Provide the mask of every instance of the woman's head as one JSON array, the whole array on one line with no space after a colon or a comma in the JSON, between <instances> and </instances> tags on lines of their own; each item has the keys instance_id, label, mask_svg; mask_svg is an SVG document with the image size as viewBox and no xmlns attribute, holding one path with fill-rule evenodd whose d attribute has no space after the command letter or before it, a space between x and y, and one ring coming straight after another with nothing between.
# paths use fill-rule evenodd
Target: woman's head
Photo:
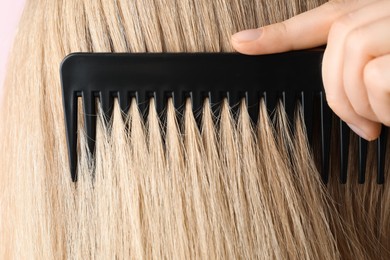
<instances>
[{"instance_id":1,"label":"woman's head","mask_svg":"<svg viewBox=\"0 0 390 260\"><path fill-rule=\"evenodd\" d=\"M255 127L251 123L244 103L240 104L239 115L232 115L228 103L211 104L206 100L202 113L202 123L199 129L190 103L186 102L182 116L175 111L172 102L168 102L162 119L153 111L154 101L150 101L150 111L145 121L134 99L125 121L115 101L113 122L106 122L101 112L98 117L96 151L91 154L86 147L86 135L79 131L79 181L72 184L69 173L59 74L60 61L70 52L231 52L230 36L237 31L283 20L322 3L318 1L248 0L127 0L98 1L90 0L32 0L27 3L13 52L6 82L6 90L2 113L0 160L0 184L4 191L1 195L0 252L6 258L162 258L337 258L349 249L367 255L360 238L347 226L343 226L319 179L306 144L302 122L297 116L297 133L291 134L282 106L275 113L275 128L262 101L259 122ZM220 117L216 120L209 105L220 105Z\"/></svg>"}]
</instances>

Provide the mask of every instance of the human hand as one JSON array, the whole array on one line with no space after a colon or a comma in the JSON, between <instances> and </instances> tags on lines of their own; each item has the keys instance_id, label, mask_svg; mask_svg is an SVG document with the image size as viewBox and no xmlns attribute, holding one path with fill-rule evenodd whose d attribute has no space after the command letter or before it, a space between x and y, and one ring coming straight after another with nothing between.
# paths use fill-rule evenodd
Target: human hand
<instances>
[{"instance_id":1,"label":"human hand","mask_svg":"<svg viewBox=\"0 0 390 260\"><path fill-rule=\"evenodd\" d=\"M381 129L381 123L390 126L390 0L333 0L317 8L301 14L283 22L256 29L246 30L233 35L231 41L234 48L239 52L250 55L257 54L268 54L315 47L327 44L323 59L322 72L327 101L332 110L349 125L352 130L364 139L373 140L379 136Z\"/></svg>"}]
</instances>

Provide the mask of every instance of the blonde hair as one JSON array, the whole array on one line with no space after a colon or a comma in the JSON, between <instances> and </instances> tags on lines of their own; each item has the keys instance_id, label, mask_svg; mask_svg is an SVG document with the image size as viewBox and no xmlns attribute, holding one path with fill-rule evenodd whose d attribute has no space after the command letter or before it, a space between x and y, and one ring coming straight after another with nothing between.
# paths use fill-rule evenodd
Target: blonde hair
<instances>
[{"instance_id":1,"label":"blonde hair","mask_svg":"<svg viewBox=\"0 0 390 260\"><path fill-rule=\"evenodd\" d=\"M329 189L322 183L307 142L301 108L297 106L293 133L281 102L272 117L261 99L257 125L250 120L244 99L238 106L238 115L234 114L226 99L220 104L212 104L206 98L201 112L193 113L189 99L184 105L183 113L176 112L171 99L166 105L166 113L161 117L156 113L154 99L150 100L146 121L134 100L125 116L115 101L112 121L108 123L100 109L98 115L96 150L93 155L87 148L82 116L79 116L79 146L78 183L72 183L69 173L58 64L70 52L233 52L229 43L230 35L237 31L280 21L321 4L320 0L260 0L143 0L94 1L90 0L29 0L23 15L7 75L0 127L0 257L6 259L198 259L202 258L217 259L292 259L389 258L390 207L386 200L390 198L388 177L385 185L377 186L369 174L368 183L359 187L351 176L346 185L339 185L333 174L338 170L332 168ZM376 153L371 150L367 170L371 175ZM217 118L210 106L220 106L220 114ZM351 142L351 162L354 158L354 142ZM201 125L196 124L200 115ZM352 166L350 173L357 172Z\"/></svg>"}]
</instances>

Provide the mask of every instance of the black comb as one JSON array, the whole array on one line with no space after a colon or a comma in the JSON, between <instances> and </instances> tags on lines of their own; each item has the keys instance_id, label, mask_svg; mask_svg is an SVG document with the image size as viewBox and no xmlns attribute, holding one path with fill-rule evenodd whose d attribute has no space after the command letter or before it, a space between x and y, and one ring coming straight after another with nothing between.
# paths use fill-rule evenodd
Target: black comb
<instances>
[{"instance_id":1,"label":"black comb","mask_svg":"<svg viewBox=\"0 0 390 260\"><path fill-rule=\"evenodd\" d=\"M181 107L187 98L191 98L194 110L201 108L204 99L208 97L212 103L220 102L227 97L231 106L235 105L245 98L249 113L253 121L257 121L260 98L264 99L270 112L276 108L278 100L282 100L290 120L293 120L295 104L299 101L303 107L305 122L310 143L312 143L312 134L313 117L320 119L320 129L321 175L324 181L328 180L331 112L326 103L321 74L323 50L311 50L259 56L247 56L239 54L215 53L167 53L118 54L104 53L77 53L66 56L61 67L61 74L70 168L72 180L77 181L77 125L78 97L82 98L85 118L84 119L89 149L94 152L96 133L96 97L100 100L103 111L109 120L112 112L113 100L117 98L121 108L126 114L132 98L136 98L140 110L145 111L149 99L153 97L156 103L157 113L163 111L168 97L172 97L176 108ZM345 126L340 127L341 183L346 181L347 150L348 144ZM378 182L383 182L383 158L378 156L380 165L378 175ZM359 149L360 166L365 165L366 149ZM319 116L313 113L314 106L318 106ZM383 141L379 150L383 153ZM364 178L359 178L359 182L364 182Z\"/></svg>"}]
</instances>

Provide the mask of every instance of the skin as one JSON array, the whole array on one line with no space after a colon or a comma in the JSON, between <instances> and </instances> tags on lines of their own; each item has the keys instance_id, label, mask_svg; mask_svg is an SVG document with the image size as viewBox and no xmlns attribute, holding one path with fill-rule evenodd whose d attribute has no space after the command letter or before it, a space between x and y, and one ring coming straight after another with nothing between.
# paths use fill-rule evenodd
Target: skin
<instances>
[{"instance_id":1,"label":"skin","mask_svg":"<svg viewBox=\"0 0 390 260\"><path fill-rule=\"evenodd\" d=\"M379 136L382 124L390 126L390 0L334 0L314 9L296 16L283 22L255 29L238 32L232 36L231 41L234 48L239 52L250 55L266 54L311 48L327 44L324 55L322 68L323 80L328 104L337 115L348 124L353 131L366 140L374 140Z\"/></svg>"}]
</instances>

